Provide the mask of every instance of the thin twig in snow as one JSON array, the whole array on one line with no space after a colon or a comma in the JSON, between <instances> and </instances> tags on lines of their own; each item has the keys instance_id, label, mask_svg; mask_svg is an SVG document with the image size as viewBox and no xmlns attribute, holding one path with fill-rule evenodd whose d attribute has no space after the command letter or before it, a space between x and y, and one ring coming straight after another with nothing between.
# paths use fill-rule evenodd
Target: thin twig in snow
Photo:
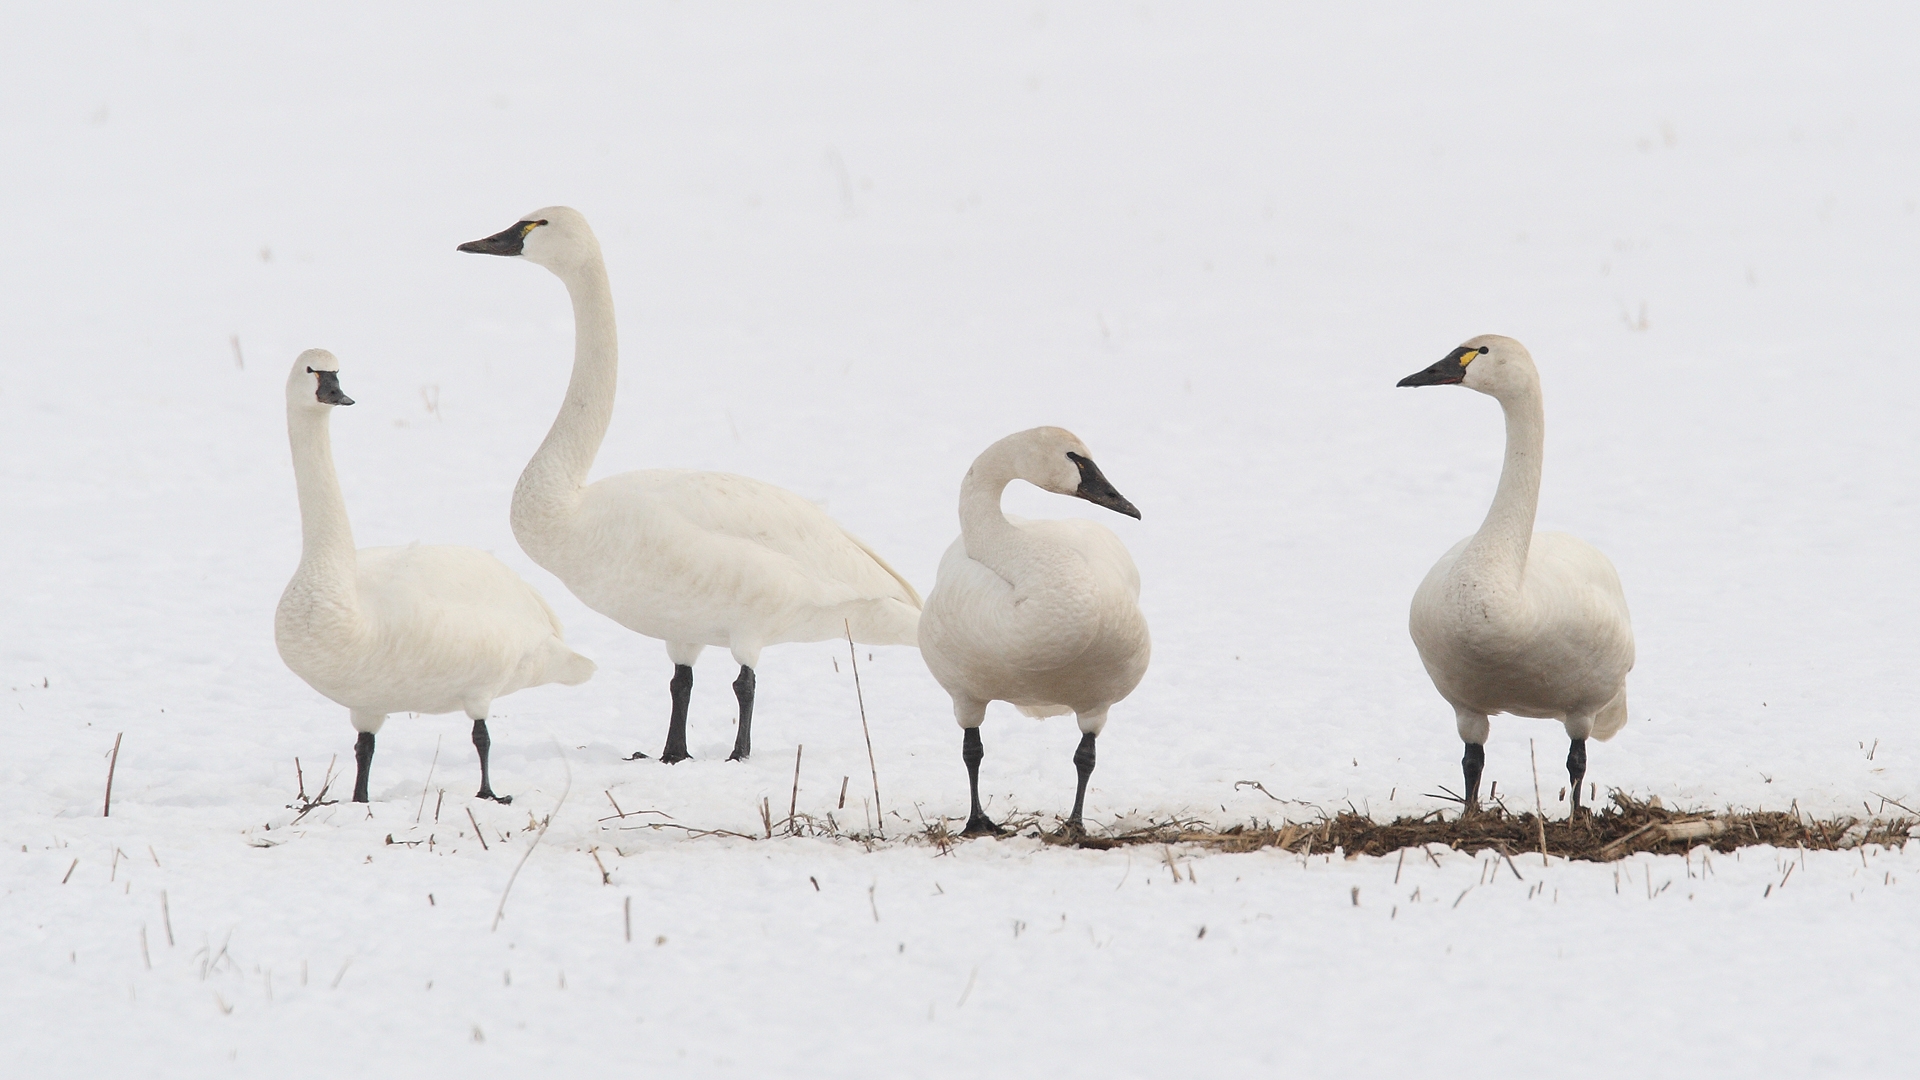
<instances>
[{"instance_id":1,"label":"thin twig in snow","mask_svg":"<svg viewBox=\"0 0 1920 1080\"><path fill-rule=\"evenodd\" d=\"M470 806L466 808L466 812L470 820L483 847L483 851L490 850L489 846L484 836L484 833L473 816Z\"/></svg>"},{"instance_id":2,"label":"thin twig in snow","mask_svg":"<svg viewBox=\"0 0 1920 1080\"><path fill-rule=\"evenodd\" d=\"M114 774L117 763L117 758L124 732L117 734L111 753L109 769L107 776L103 806L103 817L110 816L111 797Z\"/></svg>"},{"instance_id":3,"label":"thin twig in snow","mask_svg":"<svg viewBox=\"0 0 1920 1080\"><path fill-rule=\"evenodd\" d=\"M554 808L541 823L532 841L510 875L497 906L491 929L495 930L503 917L505 904L518 875L549 828L553 819L563 807L571 788L571 765L556 738L554 745L566 769L563 790Z\"/></svg>"},{"instance_id":4,"label":"thin twig in snow","mask_svg":"<svg viewBox=\"0 0 1920 1080\"><path fill-rule=\"evenodd\" d=\"M797 790L800 773L803 744L797 744L795 766L792 788L790 795L790 808L787 826L790 833L798 831L795 824L797 809Z\"/></svg>"},{"instance_id":5,"label":"thin twig in snow","mask_svg":"<svg viewBox=\"0 0 1920 1080\"><path fill-rule=\"evenodd\" d=\"M1529 743L1530 760L1536 797L1536 808L1538 820L1540 850L1543 860L1543 867L1550 866L1544 827L1544 811L1539 784L1534 740L1530 738Z\"/></svg>"},{"instance_id":6,"label":"thin twig in snow","mask_svg":"<svg viewBox=\"0 0 1920 1080\"><path fill-rule=\"evenodd\" d=\"M846 632L856 689L856 693L869 760L874 792L874 832L884 835L883 811L877 777L877 771L867 717L864 708L864 699L849 621L842 620Z\"/></svg>"},{"instance_id":7,"label":"thin twig in snow","mask_svg":"<svg viewBox=\"0 0 1920 1080\"><path fill-rule=\"evenodd\" d=\"M423 788L416 814L416 825L420 822L424 813L424 801L431 788L431 780L435 766L437 766L437 758L441 745L442 736L437 734L435 751L431 760L426 783Z\"/></svg>"}]
</instances>

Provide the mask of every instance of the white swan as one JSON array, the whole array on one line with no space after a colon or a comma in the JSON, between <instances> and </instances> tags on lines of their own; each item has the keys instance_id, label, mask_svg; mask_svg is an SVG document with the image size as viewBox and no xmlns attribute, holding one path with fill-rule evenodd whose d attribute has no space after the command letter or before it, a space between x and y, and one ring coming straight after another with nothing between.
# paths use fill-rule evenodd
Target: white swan
<instances>
[{"instance_id":1,"label":"white swan","mask_svg":"<svg viewBox=\"0 0 1920 1080\"><path fill-rule=\"evenodd\" d=\"M1475 809L1491 713L1560 720L1572 742L1566 762L1575 812L1579 811L1588 736L1609 740L1627 720L1625 680L1635 658L1627 604L1615 568L1601 552L1567 533L1533 532L1541 474L1545 422L1538 373L1527 351L1514 339L1489 335L1473 338L1430 367L1400 381L1399 386L1460 384L1496 398L1504 410L1507 433L1505 461L1493 503L1479 531L1453 547L1431 569L1413 596L1410 633L1437 691L1455 708L1458 732L1466 745L1463 767L1466 809Z\"/></svg>"},{"instance_id":2,"label":"white swan","mask_svg":"<svg viewBox=\"0 0 1920 1080\"><path fill-rule=\"evenodd\" d=\"M599 244L582 215L568 207L547 207L490 237L459 245L459 251L526 258L552 271L567 287L575 315L576 347L572 375L559 415L521 476L512 498L513 532L531 559L560 578L586 605L643 635L664 640L672 664L670 728L660 760L671 764L687 758L685 727L694 660L706 645L728 647L741 670L734 684L740 714L731 761L749 757L756 668L762 647L785 642L828 640L850 631L860 643L914 644L921 600L909 582L811 502L765 482L731 474L664 469L626 472L587 485L587 476L611 420L618 364L613 303Z\"/></svg>"},{"instance_id":3,"label":"white swan","mask_svg":"<svg viewBox=\"0 0 1920 1080\"><path fill-rule=\"evenodd\" d=\"M566 646L558 619L537 592L491 555L467 547L410 545L356 549L330 449L329 421L333 406L354 404L340 389L335 356L314 348L295 360L287 385L288 426L302 519L302 557L276 611L275 638L284 663L317 691L347 708L357 732L354 802L366 802L375 736L390 713L405 711L430 714L463 711L473 720L472 737L481 765L480 797L511 802L490 789L488 714L494 698L546 683L581 684L593 674L595 665Z\"/></svg>"},{"instance_id":4,"label":"white swan","mask_svg":"<svg viewBox=\"0 0 1920 1080\"><path fill-rule=\"evenodd\" d=\"M1111 707L1138 686L1150 659L1148 627L1138 605L1139 575L1124 544L1105 527L1079 519L1031 521L1008 518L1000 507L1002 492L1011 480L1022 479L1051 492L1075 496L1137 519L1141 515L1101 474L1084 443L1062 428L1042 427L1007 436L985 449L962 481L959 505L962 535L945 552L919 628L919 645L928 668L952 697L955 716L963 731L963 759L969 774L971 808L965 834L997 833L1001 829L983 813L979 796L979 766L984 754L979 729L989 700L1006 700L1035 717L1075 712L1082 737L1073 758L1079 777L1067 831L1080 832L1085 793L1095 762L1095 743Z\"/></svg>"}]
</instances>

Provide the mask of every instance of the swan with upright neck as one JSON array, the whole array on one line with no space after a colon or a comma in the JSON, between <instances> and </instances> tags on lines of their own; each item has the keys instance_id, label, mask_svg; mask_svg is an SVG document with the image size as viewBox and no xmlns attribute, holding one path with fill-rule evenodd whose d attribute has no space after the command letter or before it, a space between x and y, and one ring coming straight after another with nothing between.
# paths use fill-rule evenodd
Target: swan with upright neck
<instances>
[{"instance_id":1,"label":"swan with upright neck","mask_svg":"<svg viewBox=\"0 0 1920 1080\"><path fill-rule=\"evenodd\" d=\"M1513 338L1489 335L1473 338L1431 366L1400 381L1399 386L1461 385L1496 398L1505 412L1506 458L1494 499L1481 528L1448 551L1431 569L1413 596L1410 633L1437 691L1454 707L1458 733L1466 745L1463 767L1466 809L1475 809L1492 713L1560 720L1571 742L1566 762L1575 813L1580 810L1588 738L1609 739L1627 723L1625 680L1635 658L1628 607L1615 569L1603 553L1569 534L1534 531L1542 468L1544 413L1538 372L1528 352Z\"/></svg>"},{"instance_id":2,"label":"swan with upright neck","mask_svg":"<svg viewBox=\"0 0 1920 1080\"><path fill-rule=\"evenodd\" d=\"M302 522L302 558L279 603L275 621L275 641L286 665L321 694L348 708L357 735L354 801L366 803L375 738L390 713L467 713L482 775L477 797L511 802L493 792L490 782L488 717L492 700L520 689L551 683L578 684L592 676L596 665L566 646L559 621L542 596L493 556L468 547L415 545L356 549L330 447L331 410L355 403L340 389L338 360L326 350L311 349L296 359L286 386L287 419Z\"/></svg>"},{"instance_id":3,"label":"swan with upright neck","mask_svg":"<svg viewBox=\"0 0 1920 1080\"><path fill-rule=\"evenodd\" d=\"M611 420L619 364L613 302L601 248L582 214L558 205L535 211L496 235L459 245L464 252L526 258L559 276L572 300L576 337L573 371L559 415L518 481L510 507L513 530L524 551L592 608L638 633L664 641L674 669L668 735L660 760L671 763L687 759L686 724L694 661L705 646L727 647L740 668L734 687L740 713L731 760L748 758L759 654L765 646L850 636L866 644L914 644L922 599L907 580L809 500L764 482L726 473L660 469L626 472L588 484L587 478Z\"/></svg>"},{"instance_id":4,"label":"swan with upright neck","mask_svg":"<svg viewBox=\"0 0 1920 1080\"><path fill-rule=\"evenodd\" d=\"M985 754L979 731L988 701L1005 700L1033 717L1075 713L1082 736L1073 758L1079 779L1066 831L1080 832L1086 790L1095 762L1095 745L1111 706L1129 695L1145 674L1151 652L1147 625L1138 605L1140 578L1127 549L1113 533L1097 523L1076 519L1031 521L1007 517L1000 505L1003 490L1016 478L1055 493L1078 497L1138 520L1139 512L1102 474L1084 443L1063 428L1044 427L1013 434L989 446L975 461L962 482L959 502L961 534L943 557L919 627L919 646L930 671L952 698L955 718L963 731L963 761L968 771L971 806L965 834L992 834L1002 831L984 812L979 795L979 768Z\"/></svg>"}]
</instances>

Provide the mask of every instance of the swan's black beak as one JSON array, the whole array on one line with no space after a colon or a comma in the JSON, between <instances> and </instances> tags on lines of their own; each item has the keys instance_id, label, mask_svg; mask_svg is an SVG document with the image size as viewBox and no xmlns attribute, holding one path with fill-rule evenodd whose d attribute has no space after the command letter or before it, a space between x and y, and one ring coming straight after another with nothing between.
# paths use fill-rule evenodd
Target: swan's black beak
<instances>
[{"instance_id":1,"label":"swan's black beak","mask_svg":"<svg viewBox=\"0 0 1920 1080\"><path fill-rule=\"evenodd\" d=\"M1142 516L1135 506L1115 489L1092 460L1069 451L1067 455L1080 471L1081 482L1074 494L1078 497L1136 519Z\"/></svg>"},{"instance_id":2,"label":"swan's black beak","mask_svg":"<svg viewBox=\"0 0 1920 1080\"><path fill-rule=\"evenodd\" d=\"M522 256L525 237L535 228L546 223L545 221L527 221L523 220L500 232L481 239L460 244L456 250L463 252L507 256Z\"/></svg>"},{"instance_id":3,"label":"swan's black beak","mask_svg":"<svg viewBox=\"0 0 1920 1080\"><path fill-rule=\"evenodd\" d=\"M1475 358L1488 350L1484 347L1472 348L1462 346L1454 350L1440 361L1421 371L1400 380L1396 385L1400 387L1410 387L1458 384L1464 380L1468 364Z\"/></svg>"},{"instance_id":4,"label":"swan's black beak","mask_svg":"<svg viewBox=\"0 0 1920 1080\"><path fill-rule=\"evenodd\" d=\"M318 380L316 399L323 404L339 406L350 406L354 404L354 400L344 394L340 387L336 371L317 371L308 367L308 371L316 375Z\"/></svg>"}]
</instances>

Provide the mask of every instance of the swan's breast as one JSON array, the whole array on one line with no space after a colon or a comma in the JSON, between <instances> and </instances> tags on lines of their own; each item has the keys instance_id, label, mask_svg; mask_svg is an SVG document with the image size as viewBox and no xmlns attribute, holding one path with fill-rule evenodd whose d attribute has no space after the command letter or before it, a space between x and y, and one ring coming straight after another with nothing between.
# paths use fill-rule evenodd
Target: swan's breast
<instances>
[{"instance_id":1,"label":"swan's breast","mask_svg":"<svg viewBox=\"0 0 1920 1080\"><path fill-rule=\"evenodd\" d=\"M970 557L961 539L947 550L920 622L920 645L928 666L942 686L982 700L1006 700L1022 705L1063 705L1079 709L1112 703L1128 695L1144 674L1150 650L1146 623L1137 606L1138 575L1119 540L1094 523L1074 521L1013 522L1045 547L1017 565L995 570Z\"/></svg>"},{"instance_id":2,"label":"swan's breast","mask_svg":"<svg viewBox=\"0 0 1920 1080\"><path fill-rule=\"evenodd\" d=\"M1410 632L1435 685L1450 701L1482 711L1554 717L1600 709L1617 694L1633 659L1631 628L1616 573L1600 552L1566 534L1537 533L1531 543L1527 566L1517 583L1506 582L1460 559L1465 540L1440 560L1417 589L1410 617Z\"/></svg>"}]
</instances>

